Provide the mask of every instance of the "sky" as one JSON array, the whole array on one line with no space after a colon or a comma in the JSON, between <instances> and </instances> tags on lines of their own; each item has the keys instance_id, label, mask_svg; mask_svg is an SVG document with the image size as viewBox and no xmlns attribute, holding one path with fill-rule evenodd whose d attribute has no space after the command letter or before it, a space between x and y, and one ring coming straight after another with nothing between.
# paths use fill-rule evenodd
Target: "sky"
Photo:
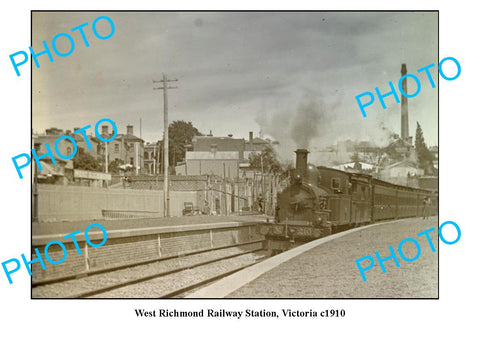
<instances>
[{"instance_id":1,"label":"sky","mask_svg":"<svg viewBox=\"0 0 480 340\"><path fill-rule=\"evenodd\" d=\"M73 53L65 58L54 55L54 63L45 55L39 57L40 68L32 67L32 93L33 131L41 133L48 127L69 129L91 125L106 117L115 121L120 133L125 133L127 124L134 124L134 133L140 137L140 118L142 122L141 136L147 143L162 139L163 125L163 94L152 81L161 79L163 73L179 81L171 84L179 88L169 91L169 119L191 121L201 132L221 136L232 135L239 138L248 138L249 131L276 139L290 152L297 147L319 149L345 139L374 141L379 145L385 144L390 131L400 134L400 106L392 96L385 98L387 109L382 109L377 97L373 105L366 108L367 118L363 117L354 96L378 87L383 94L389 91L388 81L397 86L402 62L407 64L407 72L418 76L422 86L418 96L409 99L409 133L414 137L417 120L422 127L426 143L430 146L438 144L438 86L434 89L430 86L426 74L415 71L434 62L433 79L438 85L438 16L435 12L154 12L34 12L32 22L32 46L35 51L43 50L42 39L50 45L55 34L70 32L75 44ZM109 16L116 26L112 38L100 41L92 32L92 22L101 15ZM90 46L86 47L79 33L69 30L84 23L88 23L84 30ZM99 20L97 27L99 33L106 36L111 30L106 20ZM57 48L65 53L70 47L68 40L63 37L57 40ZM410 78L407 87L415 91L416 85Z\"/></svg>"}]
</instances>

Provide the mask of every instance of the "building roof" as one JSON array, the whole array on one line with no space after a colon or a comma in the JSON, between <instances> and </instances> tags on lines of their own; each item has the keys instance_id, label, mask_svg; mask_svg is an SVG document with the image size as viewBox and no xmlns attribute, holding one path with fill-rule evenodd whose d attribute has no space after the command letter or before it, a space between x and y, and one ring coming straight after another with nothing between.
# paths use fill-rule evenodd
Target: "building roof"
<instances>
[{"instance_id":1,"label":"building roof","mask_svg":"<svg viewBox=\"0 0 480 340\"><path fill-rule=\"evenodd\" d=\"M136 136L129 134L117 134L117 138L116 136L115 140L121 140L123 136L123 138L124 140L130 142L132 141L137 142L144 142L144 140Z\"/></svg>"},{"instance_id":2,"label":"building roof","mask_svg":"<svg viewBox=\"0 0 480 340\"><path fill-rule=\"evenodd\" d=\"M391 164L385 167L385 169L389 169L397 167L410 167L417 168L417 165L412 161L408 159L406 159L392 164Z\"/></svg>"},{"instance_id":3,"label":"building roof","mask_svg":"<svg viewBox=\"0 0 480 340\"><path fill-rule=\"evenodd\" d=\"M269 142L265 140L258 137L257 137L253 139L252 142L254 144L269 144Z\"/></svg>"},{"instance_id":4,"label":"building roof","mask_svg":"<svg viewBox=\"0 0 480 340\"><path fill-rule=\"evenodd\" d=\"M216 152L206 151L187 151L186 154L186 160L238 160L239 158L239 152L237 151L220 151Z\"/></svg>"},{"instance_id":5,"label":"building roof","mask_svg":"<svg viewBox=\"0 0 480 340\"><path fill-rule=\"evenodd\" d=\"M340 164L341 165L332 166L332 168L338 169L343 171L348 168L354 168L356 162L349 162L348 163ZM357 162L358 163L361 165L361 169L364 170L371 170L375 168L375 166L371 164L362 162Z\"/></svg>"},{"instance_id":6,"label":"building roof","mask_svg":"<svg viewBox=\"0 0 480 340\"><path fill-rule=\"evenodd\" d=\"M40 165L41 163L42 170L39 170L38 168L38 177L41 178L45 178L49 176L64 176L64 174L56 170L53 165L48 163L41 160L40 161Z\"/></svg>"},{"instance_id":7,"label":"building roof","mask_svg":"<svg viewBox=\"0 0 480 340\"><path fill-rule=\"evenodd\" d=\"M202 136L194 136L192 140L193 147L193 151L211 151L212 146L216 146L216 151L236 151L240 152L244 151L245 147L245 139L238 139L230 137L224 137Z\"/></svg>"}]
</instances>

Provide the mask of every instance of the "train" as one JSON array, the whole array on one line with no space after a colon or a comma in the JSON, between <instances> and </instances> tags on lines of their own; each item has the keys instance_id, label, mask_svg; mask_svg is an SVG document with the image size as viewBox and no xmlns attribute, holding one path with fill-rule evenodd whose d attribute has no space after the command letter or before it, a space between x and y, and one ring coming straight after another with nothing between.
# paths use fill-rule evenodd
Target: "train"
<instances>
[{"instance_id":1,"label":"train","mask_svg":"<svg viewBox=\"0 0 480 340\"><path fill-rule=\"evenodd\" d=\"M291 248L293 244L305 242L366 224L384 220L423 216L425 207L427 201L429 214L436 214L438 210L438 192L429 190L398 185L380 180L366 174L347 172L322 166L317 166L308 163L308 150L299 148L296 152L296 168L291 172L290 183L277 197L274 223L265 224L260 231L265 237L267 243L266 247L277 253Z\"/></svg>"}]
</instances>

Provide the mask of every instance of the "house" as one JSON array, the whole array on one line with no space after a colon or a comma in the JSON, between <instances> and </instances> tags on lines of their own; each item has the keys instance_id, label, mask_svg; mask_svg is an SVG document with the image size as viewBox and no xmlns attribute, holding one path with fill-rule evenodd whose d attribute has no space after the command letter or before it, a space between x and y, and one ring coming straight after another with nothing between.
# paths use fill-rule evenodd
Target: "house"
<instances>
[{"instance_id":1,"label":"house","mask_svg":"<svg viewBox=\"0 0 480 340\"><path fill-rule=\"evenodd\" d=\"M159 173L159 165L160 147L160 143L156 142L158 143L147 143L144 147L144 155L143 159L144 163L144 169L146 174L155 174Z\"/></svg>"},{"instance_id":2,"label":"house","mask_svg":"<svg viewBox=\"0 0 480 340\"><path fill-rule=\"evenodd\" d=\"M332 168L348 172L374 172L378 171L377 167L372 164L367 163L363 162L350 162L346 163L330 167Z\"/></svg>"},{"instance_id":3,"label":"house","mask_svg":"<svg viewBox=\"0 0 480 340\"><path fill-rule=\"evenodd\" d=\"M176 175L215 175L220 177L235 178L239 177L240 160L238 151L222 151L218 152L214 151L192 151L194 152L187 151L185 163L176 167Z\"/></svg>"},{"instance_id":4,"label":"house","mask_svg":"<svg viewBox=\"0 0 480 340\"><path fill-rule=\"evenodd\" d=\"M234 138L232 134L225 137L216 137L211 135L193 137L192 142L193 151L186 151L185 161L176 166L176 175L216 175L221 177L234 178L238 178L244 173L244 169L249 167L248 156L252 153L259 153L272 142L258 138L253 138L253 132L249 132L249 141L247 142L242 138Z\"/></svg>"},{"instance_id":5,"label":"house","mask_svg":"<svg viewBox=\"0 0 480 340\"><path fill-rule=\"evenodd\" d=\"M116 137L113 141L106 143L102 143L108 145L108 161L109 163L115 160L119 160L124 164L130 164L137 174L144 171L144 140L134 135L133 125L127 125L127 133L125 134L117 133ZM108 125L103 125L101 136L106 139L110 138L112 134L108 130ZM102 146L101 156L104 156L104 146Z\"/></svg>"},{"instance_id":6,"label":"house","mask_svg":"<svg viewBox=\"0 0 480 340\"><path fill-rule=\"evenodd\" d=\"M40 171L40 167L36 166L36 174L38 183L44 184L67 185L73 181L73 164L72 160L66 160L59 158L55 156L55 160L56 164L53 164L50 158L47 158L40 160L40 165L42 169ZM35 171L34 174L35 177Z\"/></svg>"},{"instance_id":7,"label":"house","mask_svg":"<svg viewBox=\"0 0 480 340\"><path fill-rule=\"evenodd\" d=\"M270 142L261 138L257 137L253 138L253 132L249 131L249 141L245 143L245 147L244 156L246 160L248 160L250 155L256 153L261 153L265 148L271 144Z\"/></svg>"},{"instance_id":8,"label":"house","mask_svg":"<svg viewBox=\"0 0 480 340\"><path fill-rule=\"evenodd\" d=\"M416 163L406 158L405 160L389 165L380 171L380 179L400 185L410 185L410 178L413 177L424 176L424 170L416 167Z\"/></svg>"}]
</instances>

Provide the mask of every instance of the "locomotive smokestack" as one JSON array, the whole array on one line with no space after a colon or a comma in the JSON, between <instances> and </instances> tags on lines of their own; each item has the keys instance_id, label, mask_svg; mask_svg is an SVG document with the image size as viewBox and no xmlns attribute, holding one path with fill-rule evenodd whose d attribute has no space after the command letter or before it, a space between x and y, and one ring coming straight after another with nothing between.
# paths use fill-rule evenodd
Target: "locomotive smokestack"
<instances>
[{"instance_id":1,"label":"locomotive smokestack","mask_svg":"<svg viewBox=\"0 0 480 340\"><path fill-rule=\"evenodd\" d=\"M298 149L295 151L296 155L296 169L297 173L301 175L303 177L305 174L307 167L308 150L306 149Z\"/></svg>"}]
</instances>

